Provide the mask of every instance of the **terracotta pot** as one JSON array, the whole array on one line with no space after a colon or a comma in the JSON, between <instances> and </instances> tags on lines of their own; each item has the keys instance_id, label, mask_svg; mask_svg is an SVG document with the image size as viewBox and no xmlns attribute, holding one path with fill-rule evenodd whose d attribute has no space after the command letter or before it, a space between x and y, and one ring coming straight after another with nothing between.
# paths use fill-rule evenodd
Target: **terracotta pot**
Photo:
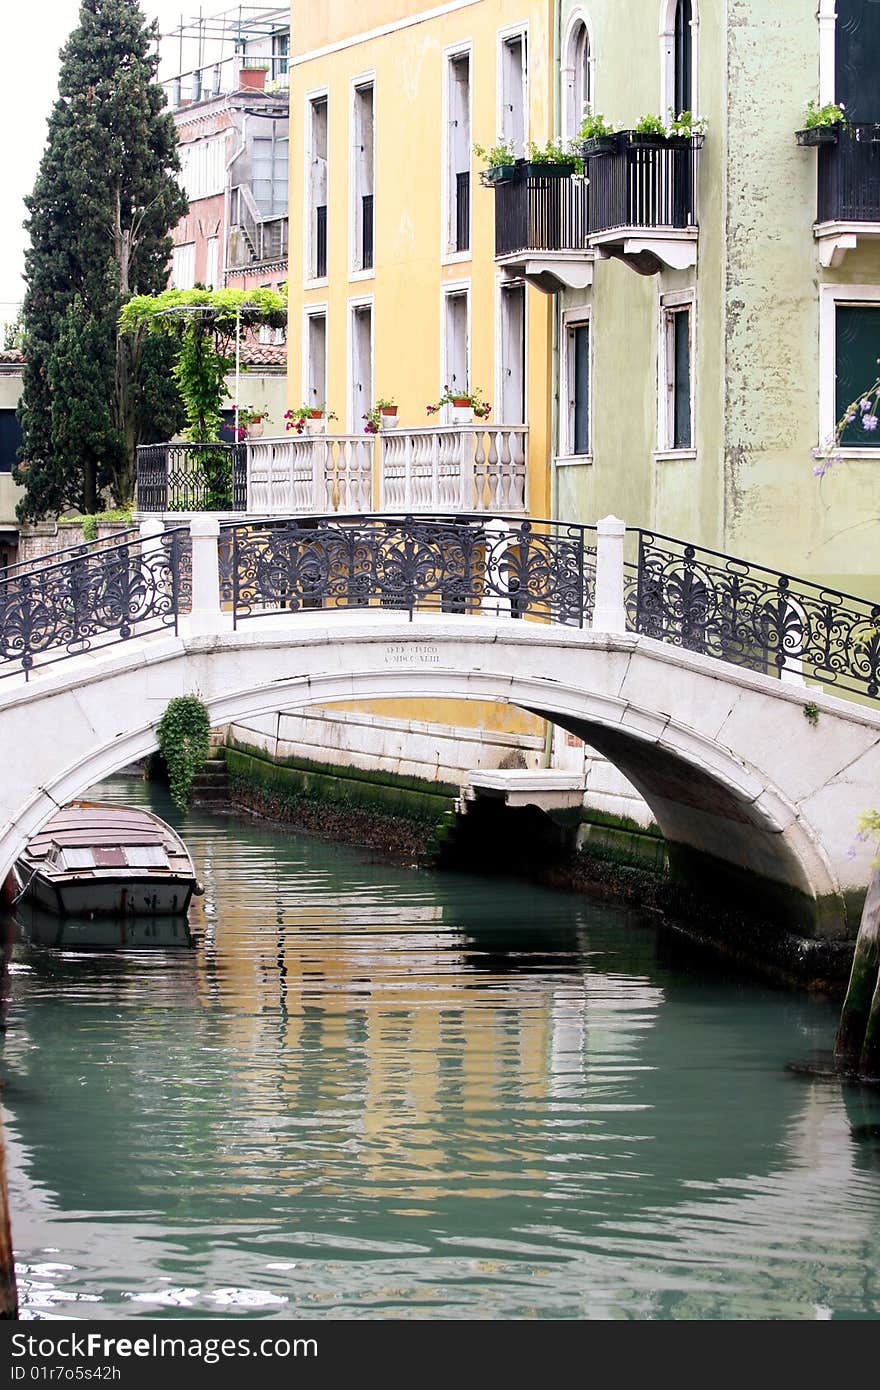
<instances>
[{"instance_id":1,"label":"terracotta pot","mask_svg":"<svg viewBox=\"0 0 880 1390\"><path fill-rule=\"evenodd\" d=\"M265 90L267 72L266 68L241 68L239 75L239 90Z\"/></svg>"},{"instance_id":2,"label":"terracotta pot","mask_svg":"<svg viewBox=\"0 0 880 1390\"><path fill-rule=\"evenodd\" d=\"M257 438L262 436L264 432L264 420L251 422L246 428L248 438Z\"/></svg>"},{"instance_id":3,"label":"terracotta pot","mask_svg":"<svg viewBox=\"0 0 880 1390\"><path fill-rule=\"evenodd\" d=\"M326 432L326 416L322 414L317 416L305 416L305 427L308 434L313 435L318 435Z\"/></svg>"}]
</instances>

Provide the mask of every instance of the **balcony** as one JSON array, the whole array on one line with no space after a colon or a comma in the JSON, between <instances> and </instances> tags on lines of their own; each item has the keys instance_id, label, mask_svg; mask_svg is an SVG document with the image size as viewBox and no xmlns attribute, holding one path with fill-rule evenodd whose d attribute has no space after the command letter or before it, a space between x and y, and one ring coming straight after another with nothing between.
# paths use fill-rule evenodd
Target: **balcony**
<instances>
[{"instance_id":1,"label":"balcony","mask_svg":"<svg viewBox=\"0 0 880 1390\"><path fill-rule=\"evenodd\" d=\"M364 434L320 435L248 440L246 444L165 444L142 446L137 453L137 510L148 514L195 511L246 511L254 515L347 514L380 510L392 513L478 512L510 515L525 513L527 504L527 429L525 425L478 424L389 430L377 436Z\"/></svg>"},{"instance_id":2,"label":"balcony","mask_svg":"<svg viewBox=\"0 0 880 1390\"><path fill-rule=\"evenodd\" d=\"M575 175L573 165L539 165L519 161L513 168L511 176L495 183L495 259L509 277L522 277L541 291L552 293L562 288L585 289L592 283L593 255L587 243L589 228L589 188L586 178Z\"/></svg>"},{"instance_id":3,"label":"balcony","mask_svg":"<svg viewBox=\"0 0 880 1390\"><path fill-rule=\"evenodd\" d=\"M495 182L496 261L508 274L521 276L548 293L563 287L586 288L592 281L592 260L617 257L641 274L656 274L663 265L680 270L696 264L698 232L696 216L697 153L703 139L643 137L633 132L621 132L594 151L585 148L584 175L575 174L573 166L516 163L510 176Z\"/></svg>"},{"instance_id":4,"label":"balcony","mask_svg":"<svg viewBox=\"0 0 880 1390\"><path fill-rule=\"evenodd\" d=\"M232 219L230 242L230 265L236 267L274 263L286 263L288 256L289 220L286 214L266 213L260 209L249 187L244 183L233 188L231 201Z\"/></svg>"},{"instance_id":5,"label":"balcony","mask_svg":"<svg viewBox=\"0 0 880 1390\"><path fill-rule=\"evenodd\" d=\"M826 267L838 267L848 250L855 249L860 241L880 238L880 124L861 124L837 130L837 139L832 143L822 143L818 149L817 213L814 233L818 246L820 263Z\"/></svg>"}]
</instances>

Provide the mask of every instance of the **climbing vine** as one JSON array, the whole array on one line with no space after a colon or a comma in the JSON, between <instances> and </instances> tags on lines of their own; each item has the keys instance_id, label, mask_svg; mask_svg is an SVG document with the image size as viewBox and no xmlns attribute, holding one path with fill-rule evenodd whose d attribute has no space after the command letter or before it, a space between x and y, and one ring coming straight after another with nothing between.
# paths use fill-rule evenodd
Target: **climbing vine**
<instances>
[{"instance_id":1,"label":"climbing vine","mask_svg":"<svg viewBox=\"0 0 880 1390\"><path fill-rule=\"evenodd\" d=\"M210 749L210 720L206 707L196 695L187 695L170 700L157 727L157 739L168 770L172 800L182 810L186 808L191 787L196 774L208 757Z\"/></svg>"}]
</instances>

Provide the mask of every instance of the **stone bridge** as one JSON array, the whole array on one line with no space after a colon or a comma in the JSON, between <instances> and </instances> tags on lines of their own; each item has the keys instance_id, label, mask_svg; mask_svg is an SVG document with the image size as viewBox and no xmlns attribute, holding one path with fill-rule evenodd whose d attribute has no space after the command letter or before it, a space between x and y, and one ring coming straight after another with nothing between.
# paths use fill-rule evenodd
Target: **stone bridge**
<instances>
[{"instance_id":1,"label":"stone bridge","mask_svg":"<svg viewBox=\"0 0 880 1390\"><path fill-rule=\"evenodd\" d=\"M215 725L281 709L381 698L460 698L518 705L570 730L609 759L640 791L668 842L673 863L763 895L769 919L824 938L854 937L875 847L857 838L859 815L880 800L880 709L866 702L876 694L877 659L871 647L875 610L848 609L851 632L861 623L847 673L837 662L829 678L844 677L867 697L861 704L805 684L802 670L822 672L804 589L776 582L775 629L766 623L767 594L756 590L762 622L732 627L729 596L712 617L705 588L712 571L704 553L698 576L692 547L666 590L652 586L644 554L628 572L624 524L609 519L588 537L584 528L565 528L461 522L394 521L247 523L221 532L216 519L199 517L174 542L149 522L133 540L1 580L6 625L0 685L0 882L26 842L60 806L156 746L156 726L170 698L197 692ZM124 587L123 604L107 596L115 583ZM25 613L29 637L12 642ZM46 641L49 608L57 636Z\"/></svg>"}]
</instances>

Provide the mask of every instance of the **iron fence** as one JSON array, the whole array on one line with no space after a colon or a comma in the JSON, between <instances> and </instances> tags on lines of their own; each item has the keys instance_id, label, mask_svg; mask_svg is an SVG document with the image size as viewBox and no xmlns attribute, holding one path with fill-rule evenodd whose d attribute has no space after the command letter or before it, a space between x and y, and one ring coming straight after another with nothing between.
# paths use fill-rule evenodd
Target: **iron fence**
<instances>
[{"instance_id":1,"label":"iron fence","mask_svg":"<svg viewBox=\"0 0 880 1390\"><path fill-rule=\"evenodd\" d=\"M246 447L243 443L168 443L140 446L137 451L137 509L142 512L245 511L247 496L247 470Z\"/></svg>"},{"instance_id":2,"label":"iron fence","mask_svg":"<svg viewBox=\"0 0 880 1390\"><path fill-rule=\"evenodd\" d=\"M622 132L614 148L587 157L585 164L589 183L588 232L594 234L620 227L659 227L688 228L696 225L697 152L702 142L700 137L639 143L630 132Z\"/></svg>"},{"instance_id":3,"label":"iron fence","mask_svg":"<svg viewBox=\"0 0 880 1390\"><path fill-rule=\"evenodd\" d=\"M880 221L880 124L861 124L842 128L836 143L821 145L818 150L817 218L819 222L834 220L849 221Z\"/></svg>"},{"instance_id":4,"label":"iron fence","mask_svg":"<svg viewBox=\"0 0 880 1390\"><path fill-rule=\"evenodd\" d=\"M526 163L515 166L513 176L495 184L495 256L499 257L526 249L551 251L588 249L590 187L585 179L569 174L534 173Z\"/></svg>"},{"instance_id":5,"label":"iron fence","mask_svg":"<svg viewBox=\"0 0 880 1390\"><path fill-rule=\"evenodd\" d=\"M247 618L312 609L384 608L405 611L428 610L460 614L484 613L515 618L536 618L584 627L592 611L596 546L587 543L589 527L506 518L385 517L320 517L236 524L224 529L229 551L221 554L221 592L231 603L235 624Z\"/></svg>"},{"instance_id":6,"label":"iron fence","mask_svg":"<svg viewBox=\"0 0 880 1390\"><path fill-rule=\"evenodd\" d=\"M179 527L162 537L138 540L68 556L54 564L13 575L0 575L0 678L24 671L27 679L34 668L82 654L95 647L120 642L164 628L177 629L180 606L182 561L187 532Z\"/></svg>"},{"instance_id":7,"label":"iron fence","mask_svg":"<svg viewBox=\"0 0 880 1390\"><path fill-rule=\"evenodd\" d=\"M875 698L880 694L880 604L665 536L639 531L637 576L634 605L629 582L628 612L635 631L668 643L773 675L789 669L844 690Z\"/></svg>"}]
</instances>

